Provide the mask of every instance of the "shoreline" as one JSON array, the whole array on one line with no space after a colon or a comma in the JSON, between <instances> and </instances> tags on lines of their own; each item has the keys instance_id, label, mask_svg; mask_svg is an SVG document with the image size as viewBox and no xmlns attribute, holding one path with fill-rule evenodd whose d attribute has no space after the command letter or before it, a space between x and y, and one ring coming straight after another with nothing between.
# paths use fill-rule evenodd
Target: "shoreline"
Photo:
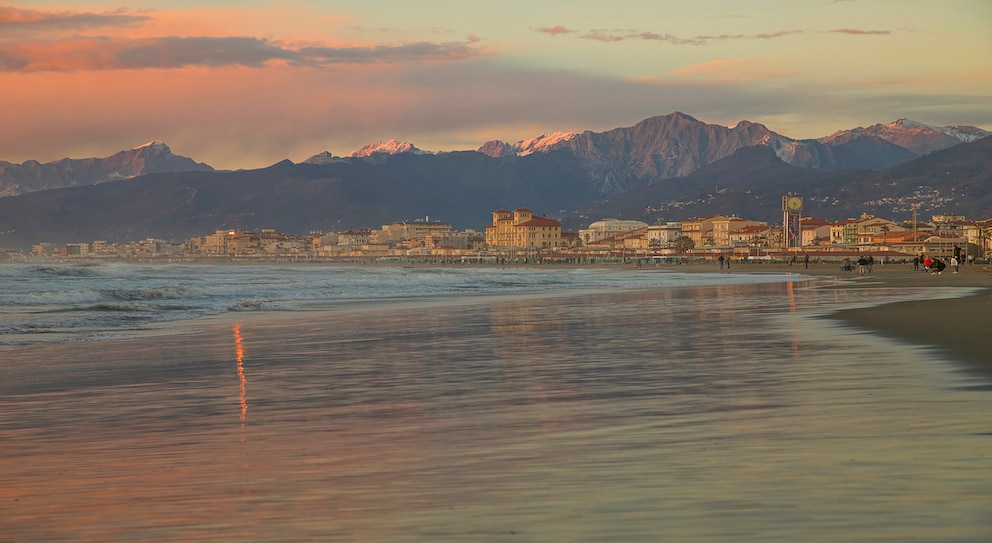
<instances>
[{"instance_id":1,"label":"shoreline","mask_svg":"<svg viewBox=\"0 0 992 543\"><path fill-rule=\"evenodd\" d=\"M913 271L911 265L875 265L874 273L862 277L857 274L824 269L826 265L801 271L815 277L832 276L839 280L836 284L825 288L903 288L920 289L920 300L886 303L869 307L840 310L824 317L900 341L934 348L985 377L992 377L992 348L983 335L989 332L988 323L992 321L992 273L987 266L963 266L958 274L949 269L937 276ZM958 288L971 291L959 298L933 298L927 296L927 288Z\"/></svg>"},{"instance_id":2,"label":"shoreline","mask_svg":"<svg viewBox=\"0 0 992 543\"><path fill-rule=\"evenodd\" d=\"M937 276L913 270L911 264L876 264L872 272L861 277L857 271L843 272L837 263L811 263L807 269L803 264L761 263L736 264L731 268L722 270L716 262L701 263L648 265L637 269L647 272L654 271L688 273L760 274L779 273L803 275L818 283L812 288L841 289L920 289L920 301L882 303L874 306L841 310L823 317L903 342L930 347L949 354L961 365L977 370L985 377L992 377L992 347L982 340L988 322L992 322L992 268L986 265L962 265L958 274L949 269ZM497 265L461 264L451 265L420 263L414 267L433 268L492 268L522 270L536 269L603 269L632 270L630 263L604 262L593 264L555 263L543 264ZM927 289L932 287L960 289L967 292L955 298L935 298L927 295Z\"/></svg>"},{"instance_id":3,"label":"shoreline","mask_svg":"<svg viewBox=\"0 0 992 543\"><path fill-rule=\"evenodd\" d=\"M913 271L911 264L876 264L872 273L861 276L857 271L843 272L837 263L812 263L807 267L801 264L755 262L734 264L732 268L721 268L717 262L694 263L649 265L634 268L645 273L656 272L743 274L750 275L772 273L805 275L818 283L814 288L836 289L885 288L917 289L921 292L918 301L884 303L874 306L840 310L824 317L904 342L933 347L950 355L987 376L992 376L992 347L984 341L987 323L992 321L992 268L987 265L962 265L958 274L949 268L938 276ZM562 263L492 265L488 264L457 264L419 263L403 267L451 269L485 268L523 271L557 269L631 270L631 263L598 262L594 264ZM301 265L396 267L396 263L308 263L267 263L263 265ZM927 290L933 287L962 289L961 297L941 298L928 295Z\"/></svg>"}]
</instances>

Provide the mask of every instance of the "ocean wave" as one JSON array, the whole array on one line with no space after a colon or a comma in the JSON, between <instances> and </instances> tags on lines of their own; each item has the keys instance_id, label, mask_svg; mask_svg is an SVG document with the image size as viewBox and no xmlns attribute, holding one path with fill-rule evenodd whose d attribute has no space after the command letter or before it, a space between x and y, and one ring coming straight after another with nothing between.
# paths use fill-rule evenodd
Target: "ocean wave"
<instances>
[{"instance_id":1,"label":"ocean wave","mask_svg":"<svg viewBox=\"0 0 992 543\"><path fill-rule=\"evenodd\" d=\"M101 296L115 300L130 301L156 300L169 299L180 299L185 297L188 289L181 287L170 287L168 288L146 289L136 288L114 289L98 289L97 291Z\"/></svg>"},{"instance_id":2,"label":"ocean wave","mask_svg":"<svg viewBox=\"0 0 992 543\"><path fill-rule=\"evenodd\" d=\"M252 311L257 311L272 310L276 308L269 302L261 300L253 300L249 301L242 301L228 308L231 312Z\"/></svg>"},{"instance_id":3,"label":"ocean wave","mask_svg":"<svg viewBox=\"0 0 992 543\"><path fill-rule=\"evenodd\" d=\"M29 271L38 275L45 275L63 277L95 277L101 274L95 265L87 265L66 266L36 266Z\"/></svg>"},{"instance_id":4,"label":"ocean wave","mask_svg":"<svg viewBox=\"0 0 992 543\"><path fill-rule=\"evenodd\" d=\"M182 305L168 304L124 303L102 303L91 306L91 309L98 311L123 312L149 312L172 311L189 311L195 309L189 306Z\"/></svg>"}]
</instances>

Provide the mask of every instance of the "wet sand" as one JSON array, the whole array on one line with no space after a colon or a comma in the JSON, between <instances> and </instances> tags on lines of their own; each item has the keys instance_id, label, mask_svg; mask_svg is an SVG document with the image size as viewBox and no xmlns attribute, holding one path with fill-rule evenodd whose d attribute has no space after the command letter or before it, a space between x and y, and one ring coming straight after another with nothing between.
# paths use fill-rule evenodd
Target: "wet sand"
<instances>
[{"instance_id":1,"label":"wet sand","mask_svg":"<svg viewBox=\"0 0 992 543\"><path fill-rule=\"evenodd\" d=\"M730 270L743 273L795 271L821 279L813 283L740 285L587 293L575 296L521 296L357 305L323 313L235 312L194 322L200 333L112 341L6 347L0 405L0 539L15 541L355 541L380 542L467 541L688 542L988 541L992 528L987 513L992 483L974 474L987 472L991 454L988 393L972 389L911 347L806 318L809 313L865 301L906 299L907 288L920 288L922 304L930 284L975 290L989 275L924 277L901 268L880 268L868 279L838 277L832 265L813 270L755 265ZM868 323L874 329L894 318L891 304ZM671 271L718 272L718 266L699 264ZM803 311L792 319L790 299Z\"/></svg>"},{"instance_id":2,"label":"wet sand","mask_svg":"<svg viewBox=\"0 0 992 543\"><path fill-rule=\"evenodd\" d=\"M872 272L860 277L857 265L852 272L842 271L838 263L784 264L755 262L744 264L735 261L730 268L721 268L717 262L695 263L686 265L666 264L645 267L688 273L796 273L837 282L825 288L920 289L920 300L839 311L830 317L860 328L871 330L888 337L921 345L933 346L949 354L955 359L968 363L986 375L992 375L992 344L984 339L992 319L992 265L962 265L957 273L950 267L938 276L913 270L912 264L875 264ZM566 269L590 267L598 269L608 268L629 269L631 264L605 263L593 264L544 264L506 265L511 268L556 268ZM936 299L926 291L932 287L961 288L965 294L955 299ZM436 267L435 263L412 263L402 262L376 265L411 265L419 267ZM467 264L452 267L488 267L492 265ZM340 264L345 265L369 265L365 264Z\"/></svg>"},{"instance_id":3,"label":"wet sand","mask_svg":"<svg viewBox=\"0 0 992 543\"><path fill-rule=\"evenodd\" d=\"M843 272L834 264L811 265L806 269L801 265L757 265L737 266L731 271L793 271L819 277L838 278L839 282L831 288L920 288L920 301L894 303L867 308L843 310L831 316L860 328L872 330L889 337L918 344L933 346L970 365L988 375L992 375L992 344L986 334L992 332L992 270L986 265L961 266L959 274L949 268L939 275L914 272L910 264L875 265L872 273L861 276L856 272ZM933 287L959 287L971 292L966 296L950 299L930 299L926 290Z\"/></svg>"}]
</instances>

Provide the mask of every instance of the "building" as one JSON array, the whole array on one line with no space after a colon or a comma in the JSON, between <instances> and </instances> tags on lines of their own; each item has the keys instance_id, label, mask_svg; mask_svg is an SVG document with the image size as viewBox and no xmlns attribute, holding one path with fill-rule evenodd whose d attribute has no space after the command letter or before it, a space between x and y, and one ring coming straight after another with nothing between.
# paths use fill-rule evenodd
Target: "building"
<instances>
[{"instance_id":1,"label":"building","mask_svg":"<svg viewBox=\"0 0 992 543\"><path fill-rule=\"evenodd\" d=\"M836 222L830 225L830 244L841 245L853 245L857 243L858 237L858 220L854 219L847 219L843 221Z\"/></svg>"},{"instance_id":2,"label":"building","mask_svg":"<svg viewBox=\"0 0 992 543\"><path fill-rule=\"evenodd\" d=\"M831 224L830 222L810 217L802 217L800 220L800 245L803 247L828 245L830 243L831 229Z\"/></svg>"},{"instance_id":3,"label":"building","mask_svg":"<svg viewBox=\"0 0 992 543\"><path fill-rule=\"evenodd\" d=\"M734 216L706 216L691 219L682 222L682 234L692 239L695 247L699 248L708 246L719 247L731 247L731 232L749 226L761 226L767 224L762 222L747 220Z\"/></svg>"},{"instance_id":4,"label":"building","mask_svg":"<svg viewBox=\"0 0 992 543\"><path fill-rule=\"evenodd\" d=\"M729 238L730 244L734 247L771 247L774 236L775 227L768 225L752 225L739 228L734 230L729 233Z\"/></svg>"},{"instance_id":5,"label":"building","mask_svg":"<svg viewBox=\"0 0 992 543\"><path fill-rule=\"evenodd\" d=\"M486 244L491 248L555 249L559 248L564 245L561 234L561 225L559 221L542 217L533 217L532 210L521 208L512 212L505 210L499 210L492 212L493 224L486 227Z\"/></svg>"},{"instance_id":6,"label":"building","mask_svg":"<svg viewBox=\"0 0 992 543\"><path fill-rule=\"evenodd\" d=\"M673 246L676 240L682 236L682 222L667 222L666 224L650 226L647 229L647 238L649 247L665 248L669 248Z\"/></svg>"},{"instance_id":7,"label":"building","mask_svg":"<svg viewBox=\"0 0 992 543\"><path fill-rule=\"evenodd\" d=\"M703 217L698 217L682 221L682 234L692 240L694 247L698 248L704 245L712 245L712 222L713 216L705 216Z\"/></svg>"},{"instance_id":8,"label":"building","mask_svg":"<svg viewBox=\"0 0 992 543\"><path fill-rule=\"evenodd\" d=\"M719 247L728 247L732 246L730 234L733 231L750 226L767 226L766 222L747 220L734 216L727 217L719 216L711 219L712 231L712 245Z\"/></svg>"},{"instance_id":9,"label":"building","mask_svg":"<svg viewBox=\"0 0 992 543\"><path fill-rule=\"evenodd\" d=\"M338 233L338 245L357 246L365 245L372 243L372 230L368 229L356 229Z\"/></svg>"},{"instance_id":10,"label":"building","mask_svg":"<svg viewBox=\"0 0 992 543\"><path fill-rule=\"evenodd\" d=\"M608 218L590 224L588 228L578 231L579 238L584 244L588 244L597 242L607 238L616 237L634 231L648 228L648 224L640 221L632 220L623 220Z\"/></svg>"},{"instance_id":11,"label":"building","mask_svg":"<svg viewBox=\"0 0 992 543\"><path fill-rule=\"evenodd\" d=\"M384 244L393 245L409 240L429 238L439 234L442 235L452 232L451 226L447 223L439 221L430 222L428 217L423 220L404 221L382 226L381 230L374 232L375 242Z\"/></svg>"},{"instance_id":12,"label":"building","mask_svg":"<svg viewBox=\"0 0 992 543\"><path fill-rule=\"evenodd\" d=\"M868 216L857 222L857 243L861 245L870 245L875 243L875 238L880 235L888 232L904 230L903 227L887 219Z\"/></svg>"}]
</instances>

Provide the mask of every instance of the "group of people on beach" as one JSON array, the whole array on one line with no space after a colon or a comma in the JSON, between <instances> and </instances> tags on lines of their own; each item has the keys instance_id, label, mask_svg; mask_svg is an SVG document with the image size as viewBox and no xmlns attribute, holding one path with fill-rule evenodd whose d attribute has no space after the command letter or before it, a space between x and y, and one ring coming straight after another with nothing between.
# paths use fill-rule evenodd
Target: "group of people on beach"
<instances>
[{"instance_id":1,"label":"group of people on beach","mask_svg":"<svg viewBox=\"0 0 992 543\"><path fill-rule=\"evenodd\" d=\"M874 257L870 255L861 255L856 262L860 276L863 276L867 273L873 273ZM850 258L845 257L842 262L841 269L843 271L853 271L854 267Z\"/></svg>"},{"instance_id":2,"label":"group of people on beach","mask_svg":"<svg viewBox=\"0 0 992 543\"><path fill-rule=\"evenodd\" d=\"M955 244L952 256L943 258L934 258L928 255L922 254L915 257L913 261L914 271L921 271L920 267L922 264L922 272L936 275L940 275L946 268L951 267L955 268L953 273L958 273L960 270L960 265L962 257L960 247Z\"/></svg>"},{"instance_id":3,"label":"group of people on beach","mask_svg":"<svg viewBox=\"0 0 992 543\"><path fill-rule=\"evenodd\" d=\"M954 268L954 273L959 273L960 263L958 258L953 256L947 259L933 258L926 255L921 255L918 257L914 258L914 271L919 271L922 264L922 272L939 275L949 266Z\"/></svg>"}]
</instances>

